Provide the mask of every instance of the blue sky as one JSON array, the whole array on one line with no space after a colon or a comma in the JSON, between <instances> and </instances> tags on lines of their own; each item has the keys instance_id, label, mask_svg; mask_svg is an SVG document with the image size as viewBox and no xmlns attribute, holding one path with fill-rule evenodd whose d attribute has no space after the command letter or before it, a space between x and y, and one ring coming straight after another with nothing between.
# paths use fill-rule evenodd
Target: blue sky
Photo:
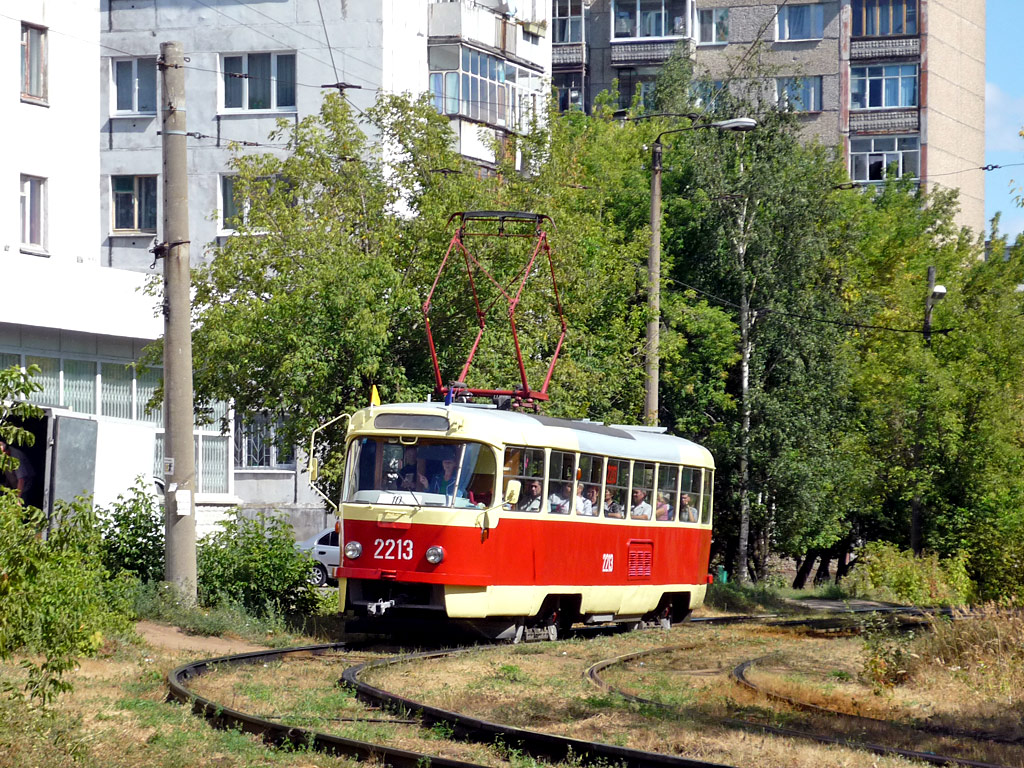
<instances>
[{"instance_id":1,"label":"blue sky","mask_svg":"<svg viewBox=\"0 0 1024 768\"><path fill-rule=\"evenodd\" d=\"M1021 31L1024 27L1024 0L986 0L987 28L986 63L986 164L1004 165L1024 162L1024 141L1019 134L1024 125L1024 79L1021 75ZM986 171L986 219L990 219L997 211L1001 211L1000 231L1013 236L1024 231L1024 208L1019 207L1014 200L1014 188L1024 187L1024 166Z\"/></svg>"}]
</instances>

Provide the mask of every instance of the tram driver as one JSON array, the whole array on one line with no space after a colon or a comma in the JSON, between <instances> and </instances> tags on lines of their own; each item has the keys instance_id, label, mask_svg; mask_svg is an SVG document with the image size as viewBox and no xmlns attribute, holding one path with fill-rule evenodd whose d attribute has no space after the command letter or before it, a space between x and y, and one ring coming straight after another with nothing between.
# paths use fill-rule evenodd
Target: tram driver
<instances>
[{"instance_id":1,"label":"tram driver","mask_svg":"<svg viewBox=\"0 0 1024 768\"><path fill-rule=\"evenodd\" d=\"M399 489L405 491L428 491L428 481L426 477L419 469L416 446L405 446L403 456L403 466L399 473Z\"/></svg>"}]
</instances>

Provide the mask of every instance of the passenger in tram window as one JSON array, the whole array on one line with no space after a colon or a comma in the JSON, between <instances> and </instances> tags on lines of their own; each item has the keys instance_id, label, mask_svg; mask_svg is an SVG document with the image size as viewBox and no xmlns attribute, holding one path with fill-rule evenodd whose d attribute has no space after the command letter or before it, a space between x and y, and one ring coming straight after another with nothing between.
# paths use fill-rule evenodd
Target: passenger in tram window
<instances>
[{"instance_id":1,"label":"passenger in tram window","mask_svg":"<svg viewBox=\"0 0 1024 768\"><path fill-rule=\"evenodd\" d=\"M585 486L584 491L584 500L582 510L579 514L591 516L596 516L600 508L600 489L598 485L590 484Z\"/></svg>"},{"instance_id":2,"label":"passenger in tram window","mask_svg":"<svg viewBox=\"0 0 1024 768\"><path fill-rule=\"evenodd\" d=\"M655 519L661 521L670 521L674 519L672 506L670 505L667 494L660 492L657 495L657 502L655 512Z\"/></svg>"},{"instance_id":3,"label":"passenger in tram window","mask_svg":"<svg viewBox=\"0 0 1024 768\"><path fill-rule=\"evenodd\" d=\"M632 519L650 520L652 512L651 505L646 501L647 491L640 488L634 488L632 494L632 500L631 515Z\"/></svg>"},{"instance_id":4,"label":"passenger in tram window","mask_svg":"<svg viewBox=\"0 0 1024 768\"><path fill-rule=\"evenodd\" d=\"M523 490L524 492L519 501L517 507L518 511L537 512L541 511L542 501L542 481L536 477L526 482Z\"/></svg>"},{"instance_id":5,"label":"passenger in tram window","mask_svg":"<svg viewBox=\"0 0 1024 768\"><path fill-rule=\"evenodd\" d=\"M699 520L699 512L691 503L691 498L689 494L683 492L681 499L681 509L680 520L684 522L697 523Z\"/></svg>"},{"instance_id":6,"label":"passenger in tram window","mask_svg":"<svg viewBox=\"0 0 1024 768\"><path fill-rule=\"evenodd\" d=\"M571 511L572 497L572 482L563 482L558 491L552 493L549 497L549 511L554 514L567 514Z\"/></svg>"},{"instance_id":7,"label":"passenger in tram window","mask_svg":"<svg viewBox=\"0 0 1024 768\"><path fill-rule=\"evenodd\" d=\"M616 518L620 519L624 518L624 511L623 506L619 501L615 500L612 489L606 487L604 500L605 510L605 516L609 518Z\"/></svg>"},{"instance_id":8,"label":"passenger in tram window","mask_svg":"<svg viewBox=\"0 0 1024 768\"><path fill-rule=\"evenodd\" d=\"M584 490L584 485L582 482L578 482L576 486L575 511L577 515L593 515L592 506L589 500L585 497Z\"/></svg>"}]
</instances>

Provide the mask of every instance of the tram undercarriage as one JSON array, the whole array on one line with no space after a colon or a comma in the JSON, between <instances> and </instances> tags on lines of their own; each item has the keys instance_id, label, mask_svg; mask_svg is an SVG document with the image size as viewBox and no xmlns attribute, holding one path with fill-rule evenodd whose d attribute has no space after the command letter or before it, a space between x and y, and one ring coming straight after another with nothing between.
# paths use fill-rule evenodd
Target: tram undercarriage
<instances>
[{"instance_id":1,"label":"tram undercarriage","mask_svg":"<svg viewBox=\"0 0 1024 768\"><path fill-rule=\"evenodd\" d=\"M660 591L654 609L628 612L602 611L585 611L583 594L543 592L541 587L517 588L540 594L539 609L532 611L509 611L479 610L471 615L466 615L464 600L461 611L451 611L452 603L459 604L459 588L444 585L360 579L341 579L340 583L346 612L353 617L361 632L393 632L396 628L422 624L436 631L441 624L489 639L516 642L557 639L566 635L574 625L596 626L618 624L633 629L648 627L667 628L686 619L696 601L702 601L704 588L695 586L702 594L696 595L690 591ZM486 596L495 589L491 587L470 590L479 596Z\"/></svg>"}]
</instances>

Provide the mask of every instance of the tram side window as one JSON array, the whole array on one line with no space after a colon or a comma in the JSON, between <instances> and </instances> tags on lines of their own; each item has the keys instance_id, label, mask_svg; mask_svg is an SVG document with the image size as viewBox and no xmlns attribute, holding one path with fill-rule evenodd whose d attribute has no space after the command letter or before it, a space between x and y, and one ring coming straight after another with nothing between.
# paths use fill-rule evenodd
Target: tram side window
<instances>
[{"instance_id":1,"label":"tram side window","mask_svg":"<svg viewBox=\"0 0 1024 768\"><path fill-rule=\"evenodd\" d=\"M623 519L625 514L629 480L629 462L625 460L613 459L607 459L606 482L602 503L605 517Z\"/></svg>"},{"instance_id":2,"label":"tram side window","mask_svg":"<svg viewBox=\"0 0 1024 768\"><path fill-rule=\"evenodd\" d=\"M600 510L602 478L604 467L604 458L595 455L581 454L578 476L578 495L582 495L582 502L577 501L577 515L596 516Z\"/></svg>"},{"instance_id":3,"label":"tram side window","mask_svg":"<svg viewBox=\"0 0 1024 768\"><path fill-rule=\"evenodd\" d=\"M645 520L650 520L652 516L651 500L654 487L654 465L649 463L634 462L633 470L630 511L630 519Z\"/></svg>"},{"instance_id":4,"label":"tram side window","mask_svg":"<svg viewBox=\"0 0 1024 768\"><path fill-rule=\"evenodd\" d=\"M701 522L705 525L710 525L712 521L713 481L713 470L707 469L703 470L703 486Z\"/></svg>"},{"instance_id":5,"label":"tram side window","mask_svg":"<svg viewBox=\"0 0 1024 768\"><path fill-rule=\"evenodd\" d=\"M549 480L548 511L553 514L568 514L572 511L575 494L575 453L552 450L550 454L549 467Z\"/></svg>"},{"instance_id":6,"label":"tram side window","mask_svg":"<svg viewBox=\"0 0 1024 768\"><path fill-rule=\"evenodd\" d=\"M679 475L679 466L661 464L658 470L658 481L656 493L655 519L661 521L674 521L676 516Z\"/></svg>"},{"instance_id":7,"label":"tram side window","mask_svg":"<svg viewBox=\"0 0 1024 768\"><path fill-rule=\"evenodd\" d=\"M701 481L702 469L684 467L682 471L682 478L680 506L680 522L698 523L700 519L700 508L702 503L701 490Z\"/></svg>"},{"instance_id":8,"label":"tram side window","mask_svg":"<svg viewBox=\"0 0 1024 768\"><path fill-rule=\"evenodd\" d=\"M543 505L544 453L542 449L508 446L504 455L504 471L503 498L510 480L519 480L521 487L519 499L514 508L519 511L539 512ZM506 504L505 509L511 509L510 505Z\"/></svg>"}]
</instances>

